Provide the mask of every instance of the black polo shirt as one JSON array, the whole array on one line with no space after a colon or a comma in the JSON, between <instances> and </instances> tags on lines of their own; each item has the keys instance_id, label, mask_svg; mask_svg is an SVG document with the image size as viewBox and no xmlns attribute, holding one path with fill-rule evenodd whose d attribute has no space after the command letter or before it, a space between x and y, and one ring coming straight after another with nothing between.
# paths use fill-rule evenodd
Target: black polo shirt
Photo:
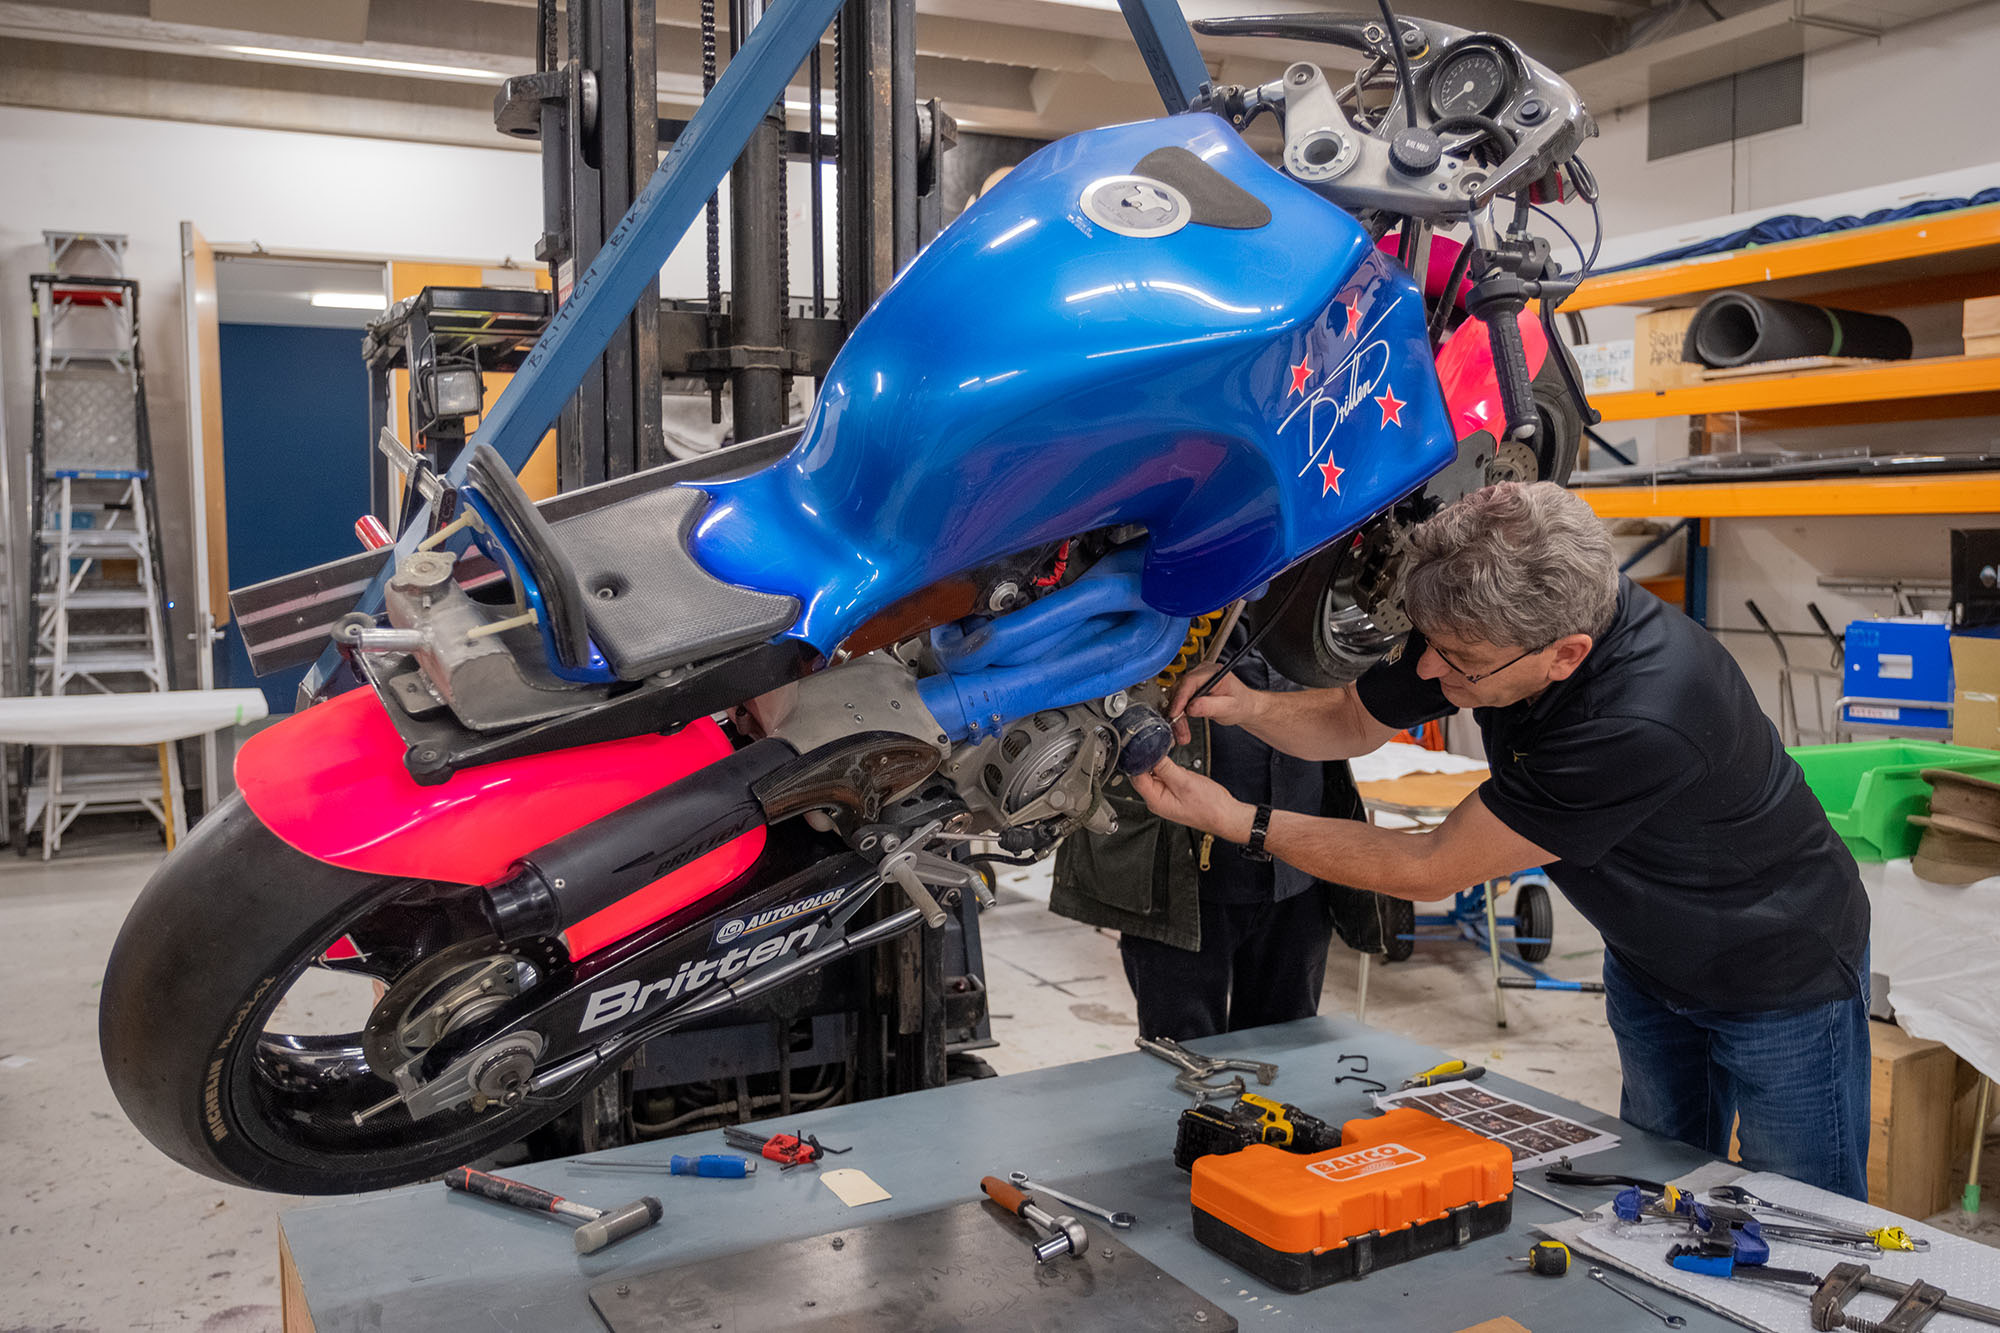
<instances>
[{"instance_id":1,"label":"black polo shirt","mask_svg":"<svg viewBox=\"0 0 2000 1333\"><path fill-rule=\"evenodd\" d=\"M1499 821L1560 859L1548 869L1555 883L1597 929L1621 964L1661 1001L1683 1008L1737 1012L1793 1009L1858 994L1870 909L1853 862L1734 661L1712 636L1678 611L1622 578L1616 618L1576 672L1534 698L1505 708L1474 708L1493 774L1477 794ZM1424 640L1413 634L1400 658L1371 670L1357 685L1362 703L1383 724L1408 727L1455 711L1436 684L1415 674Z\"/></svg>"}]
</instances>

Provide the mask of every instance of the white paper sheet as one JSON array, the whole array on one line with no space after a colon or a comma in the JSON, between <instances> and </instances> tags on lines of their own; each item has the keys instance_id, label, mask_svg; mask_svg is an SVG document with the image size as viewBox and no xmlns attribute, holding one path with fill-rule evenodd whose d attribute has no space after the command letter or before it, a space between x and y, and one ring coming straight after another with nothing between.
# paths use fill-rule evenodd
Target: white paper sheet
<instances>
[{"instance_id":1,"label":"white paper sheet","mask_svg":"<svg viewBox=\"0 0 2000 1333\"><path fill-rule=\"evenodd\" d=\"M1378 1110L1407 1105L1503 1144L1513 1154L1516 1171L1568 1157L1577 1157L1617 1146L1618 1137L1513 1099L1472 1082L1461 1080L1373 1096Z\"/></svg>"}]
</instances>

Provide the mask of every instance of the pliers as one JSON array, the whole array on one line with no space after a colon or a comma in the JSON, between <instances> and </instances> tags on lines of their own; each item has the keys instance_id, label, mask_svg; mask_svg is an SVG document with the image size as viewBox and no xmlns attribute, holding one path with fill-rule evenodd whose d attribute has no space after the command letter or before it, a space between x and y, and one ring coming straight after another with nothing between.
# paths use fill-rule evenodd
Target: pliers
<instances>
[{"instance_id":1,"label":"pliers","mask_svg":"<svg viewBox=\"0 0 2000 1333\"><path fill-rule=\"evenodd\" d=\"M1178 1067L1182 1072L1175 1079L1176 1088L1195 1096L1200 1100L1207 1100L1219 1094L1242 1093L1246 1087L1239 1076L1223 1084L1212 1084L1209 1080L1226 1071L1241 1071L1253 1074L1261 1085L1269 1085L1278 1073L1276 1064L1239 1059L1211 1057L1190 1051L1171 1039L1154 1039L1141 1036L1135 1040L1138 1047Z\"/></svg>"}]
</instances>

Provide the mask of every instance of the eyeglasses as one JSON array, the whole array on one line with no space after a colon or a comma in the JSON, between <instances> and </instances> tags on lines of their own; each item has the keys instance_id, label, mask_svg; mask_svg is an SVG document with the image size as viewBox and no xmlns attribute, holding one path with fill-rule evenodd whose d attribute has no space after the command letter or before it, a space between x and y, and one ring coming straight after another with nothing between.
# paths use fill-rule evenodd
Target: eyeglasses
<instances>
[{"instance_id":1,"label":"eyeglasses","mask_svg":"<svg viewBox=\"0 0 2000 1333\"><path fill-rule=\"evenodd\" d=\"M1450 670L1459 675L1466 684L1474 684L1494 676L1527 658L1552 647L1553 643L1525 651L1502 665L1486 671L1475 674L1466 672L1450 659L1436 643L1432 642L1427 645Z\"/></svg>"}]
</instances>

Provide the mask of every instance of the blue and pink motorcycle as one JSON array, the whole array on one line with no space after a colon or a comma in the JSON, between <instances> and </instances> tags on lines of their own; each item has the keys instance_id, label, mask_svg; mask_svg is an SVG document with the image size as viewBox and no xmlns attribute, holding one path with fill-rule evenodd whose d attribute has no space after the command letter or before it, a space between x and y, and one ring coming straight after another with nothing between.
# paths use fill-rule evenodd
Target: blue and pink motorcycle
<instances>
[{"instance_id":1,"label":"blue and pink motorcycle","mask_svg":"<svg viewBox=\"0 0 2000 1333\"><path fill-rule=\"evenodd\" d=\"M1079 134L1038 151L943 231L853 331L800 430L535 503L482 445L422 544L394 561L380 615L354 613L332 630L353 683L251 739L236 761L237 788L166 861L135 905L111 956L102 994L101 1050L127 1114L163 1152L216 1179L298 1194L352 1191L417 1180L517 1138L572 1106L641 1044L903 933L942 926L949 909L987 893L982 862L1038 859L1071 832L1112 827L1104 787L1165 752L1165 688L1241 617L1279 668L1309 685L1350 682L1399 640L1401 534L1441 506L1492 480L1566 477L1588 407L1549 320L1572 286L1531 229L1532 207L1595 193L1574 152L1596 127L1570 87L1506 39L1408 18L1294 15L1211 21L1209 31L1307 38L1360 52L1363 67L1343 85L1302 61L1266 87L1208 89L1189 113ZM1266 163L1239 132L1262 114L1283 128L1281 166Z\"/></svg>"}]
</instances>

